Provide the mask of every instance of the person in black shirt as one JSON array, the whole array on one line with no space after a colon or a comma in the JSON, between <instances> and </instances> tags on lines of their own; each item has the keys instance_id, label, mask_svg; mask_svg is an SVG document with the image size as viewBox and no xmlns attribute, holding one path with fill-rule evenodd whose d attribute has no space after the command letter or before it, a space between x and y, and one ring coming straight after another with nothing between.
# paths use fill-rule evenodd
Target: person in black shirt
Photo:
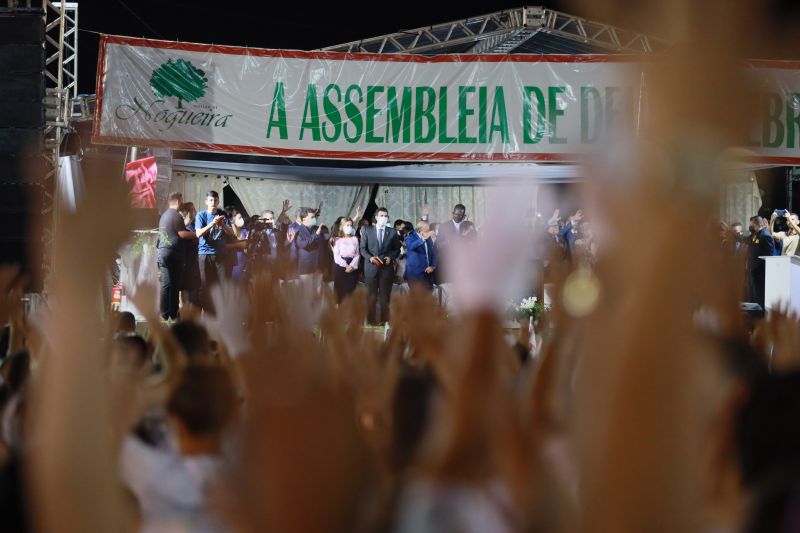
<instances>
[{"instance_id":1,"label":"person in black shirt","mask_svg":"<svg viewBox=\"0 0 800 533\"><path fill-rule=\"evenodd\" d=\"M160 216L159 227L158 262L161 279L160 314L163 319L177 319L178 315L179 292L181 288L183 271L185 267L185 249L184 240L196 238L194 234L187 230L183 218L178 211L182 201L182 195L178 193L171 193L168 198L169 208Z\"/></svg>"},{"instance_id":2,"label":"person in black shirt","mask_svg":"<svg viewBox=\"0 0 800 533\"><path fill-rule=\"evenodd\" d=\"M190 304L197 307L200 307L200 297L199 293L201 281L198 260L198 243L197 239L184 241L185 249L185 268L182 275L181 296L183 304ZM183 217L187 232L188 231L195 235L195 228L196 208L192 202L188 202L181 205L178 211Z\"/></svg>"}]
</instances>

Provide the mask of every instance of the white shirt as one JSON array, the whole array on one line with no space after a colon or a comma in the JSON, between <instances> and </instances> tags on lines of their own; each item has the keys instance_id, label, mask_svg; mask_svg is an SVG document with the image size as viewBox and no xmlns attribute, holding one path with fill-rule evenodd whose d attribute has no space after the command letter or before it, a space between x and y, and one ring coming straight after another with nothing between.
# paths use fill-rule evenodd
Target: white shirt
<instances>
[{"instance_id":1,"label":"white shirt","mask_svg":"<svg viewBox=\"0 0 800 533\"><path fill-rule=\"evenodd\" d=\"M124 482L136 496L142 513L142 533L162 533L166 531L183 531L195 533L221 533L226 530L213 518L208 509L209 489L217 478L221 463L219 459L208 455L184 456L174 452L165 452L149 446L136 437L128 436L124 440L121 452L120 465Z\"/></svg>"}]
</instances>

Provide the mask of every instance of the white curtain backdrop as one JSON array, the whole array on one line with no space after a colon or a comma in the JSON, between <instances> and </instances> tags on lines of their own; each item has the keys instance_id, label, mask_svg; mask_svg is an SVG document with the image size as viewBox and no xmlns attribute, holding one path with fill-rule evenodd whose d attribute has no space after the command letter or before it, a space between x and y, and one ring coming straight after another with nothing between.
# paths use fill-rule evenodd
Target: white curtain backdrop
<instances>
[{"instance_id":1,"label":"white curtain backdrop","mask_svg":"<svg viewBox=\"0 0 800 533\"><path fill-rule=\"evenodd\" d=\"M721 219L728 224L738 222L743 224L747 229L749 218L756 215L761 207L762 201L755 175L751 172L746 171L730 172L726 175L727 180L724 185L720 208Z\"/></svg>"},{"instance_id":2,"label":"white curtain backdrop","mask_svg":"<svg viewBox=\"0 0 800 533\"><path fill-rule=\"evenodd\" d=\"M293 181L225 176L228 183L240 199L248 214L259 214L268 209L274 210L276 216L280 212L283 200L288 199L294 211L300 207L316 207L323 201L322 214L318 223L330 226L339 216L354 216L358 206L365 208L369 198L369 186L361 186L306 183ZM294 218L293 214L289 213L290 218Z\"/></svg>"},{"instance_id":3,"label":"white curtain backdrop","mask_svg":"<svg viewBox=\"0 0 800 533\"><path fill-rule=\"evenodd\" d=\"M420 219L424 206L428 206L430 214L430 222L444 222L451 218L454 205L459 203L464 205L469 219L479 226L484 222L485 216L487 186L483 185L449 186L412 186L380 185L376 199L376 203L387 208L389 212L391 220L402 219L414 223ZM534 217L537 210L538 194L538 186L528 186L524 189L530 197L523 201L529 211L520 215L521 220Z\"/></svg>"},{"instance_id":4,"label":"white curtain backdrop","mask_svg":"<svg viewBox=\"0 0 800 533\"><path fill-rule=\"evenodd\" d=\"M76 156L62 156L59 160L60 171L57 173L59 197L60 207L64 208L67 212L75 212L77 206L81 204L84 198L85 192L85 185L81 166L80 162Z\"/></svg>"},{"instance_id":5,"label":"white curtain backdrop","mask_svg":"<svg viewBox=\"0 0 800 533\"><path fill-rule=\"evenodd\" d=\"M484 187L471 185L465 186L414 186L380 185L376 199L377 206L388 208L390 220L402 219L414 223L420 219L424 206L428 205L430 212L430 220L434 222L441 222L451 218L453 206L460 203L464 205L469 219L479 225L483 219L485 203Z\"/></svg>"},{"instance_id":6,"label":"white curtain backdrop","mask_svg":"<svg viewBox=\"0 0 800 533\"><path fill-rule=\"evenodd\" d=\"M321 200L324 205L320 222L329 225L339 216L354 216L357 205L365 208L369 199L370 187L366 185L349 185L325 184L223 175L178 172L173 172L171 190L184 193L184 201L193 201L199 211L203 209L205 193L211 189L221 192L225 185L230 185L241 201L248 214L260 214L267 208L279 213L284 199L288 199L294 209L302 206L317 207ZM469 219L479 225L484 221L486 186L477 185L452 186L380 185L376 199L377 205L388 208L391 221L399 219L415 222L420 219L424 206L428 204L431 221L440 222L450 219L454 205L460 203L465 205ZM538 198L538 186L525 188L532 193L525 203L531 210L521 218L530 218L535 215Z\"/></svg>"},{"instance_id":7,"label":"white curtain backdrop","mask_svg":"<svg viewBox=\"0 0 800 533\"><path fill-rule=\"evenodd\" d=\"M221 195L226 181L219 176L210 174L198 174L192 173L174 172L170 184L170 192L181 192L183 195L184 202L193 202L198 211L205 209L205 195L210 190L215 190ZM159 206L159 210L162 211L168 206Z\"/></svg>"},{"instance_id":8,"label":"white curtain backdrop","mask_svg":"<svg viewBox=\"0 0 800 533\"><path fill-rule=\"evenodd\" d=\"M369 198L369 185L346 185L320 184L257 178L174 172L172 182L172 190L183 192L184 201L193 201L199 210L203 208L205 192L211 188L220 192L226 184L230 186L239 198L248 214L260 214L267 209L275 211L276 215L280 212L283 200L288 199L294 210L303 206L316 208L323 201L323 208L320 223L331 225L339 216L353 216L358 206L365 208ZM289 216L293 219L294 215L290 212Z\"/></svg>"}]
</instances>

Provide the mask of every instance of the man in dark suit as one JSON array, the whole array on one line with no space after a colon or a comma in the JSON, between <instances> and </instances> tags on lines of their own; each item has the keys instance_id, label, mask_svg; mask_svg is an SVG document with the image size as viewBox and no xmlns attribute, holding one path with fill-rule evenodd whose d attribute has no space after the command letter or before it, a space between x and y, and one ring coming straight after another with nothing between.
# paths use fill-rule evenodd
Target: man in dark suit
<instances>
[{"instance_id":1,"label":"man in dark suit","mask_svg":"<svg viewBox=\"0 0 800 533\"><path fill-rule=\"evenodd\" d=\"M319 272L319 266L320 262L319 257L323 242L321 237L322 227L318 225L316 215L318 210L308 207L301 207L300 212L301 222L296 227L296 233L293 241L297 255L297 272L298 276L307 276L315 274Z\"/></svg>"},{"instance_id":2,"label":"man in dark suit","mask_svg":"<svg viewBox=\"0 0 800 533\"><path fill-rule=\"evenodd\" d=\"M774 240L764 219L759 216L755 216L750 219L751 238L748 252L748 278L750 285L750 301L755 302L764 308L765 300L765 272L766 266L765 261L758 258L762 256L772 256L775 252L775 247Z\"/></svg>"},{"instance_id":3,"label":"man in dark suit","mask_svg":"<svg viewBox=\"0 0 800 533\"><path fill-rule=\"evenodd\" d=\"M394 264L400 253L400 244L397 231L388 225L388 211L384 208L379 208L376 213L374 226L365 226L363 235L360 242L360 252L364 262L364 273L369 295L368 302L368 321L372 324L379 324L389 321L389 306L394 276ZM378 320L373 322L376 301L379 305Z\"/></svg>"},{"instance_id":4,"label":"man in dark suit","mask_svg":"<svg viewBox=\"0 0 800 533\"><path fill-rule=\"evenodd\" d=\"M421 220L417 225L416 232L411 231L405 239L407 253L406 258L406 265L404 278L409 284L416 283L426 284L431 289L433 285L433 273L438 265L438 259L436 255L435 249L430 238L431 234L429 224Z\"/></svg>"},{"instance_id":5,"label":"man in dark suit","mask_svg":"<svg viewBox=\"0 0 800 533\"><path fill-rule=\"evenodd\" d=\"M465 206L461 204L454 205L452 216L452 219L441 223L438 228L438 240L440 246L461 237L461 225L466 219L466 210Z\"/></svg>"}]
</instances>

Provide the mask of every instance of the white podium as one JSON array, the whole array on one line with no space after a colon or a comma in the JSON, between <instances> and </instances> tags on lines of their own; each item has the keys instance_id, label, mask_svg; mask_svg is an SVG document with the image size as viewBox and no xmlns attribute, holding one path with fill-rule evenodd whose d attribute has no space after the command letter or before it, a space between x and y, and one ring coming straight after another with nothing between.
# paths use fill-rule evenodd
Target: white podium
<instances>
[{"instance_id":1,"label":"white podium","mask_svg":"<svg viewBox=\"0 0 800 533\"><path fill-rule=\"evenodd\" d=\"M800 315L800 256L763 256L759 258L766 262L765 279L765 310L772 310L783 306Z\"/></svg>"}]
</instances>

